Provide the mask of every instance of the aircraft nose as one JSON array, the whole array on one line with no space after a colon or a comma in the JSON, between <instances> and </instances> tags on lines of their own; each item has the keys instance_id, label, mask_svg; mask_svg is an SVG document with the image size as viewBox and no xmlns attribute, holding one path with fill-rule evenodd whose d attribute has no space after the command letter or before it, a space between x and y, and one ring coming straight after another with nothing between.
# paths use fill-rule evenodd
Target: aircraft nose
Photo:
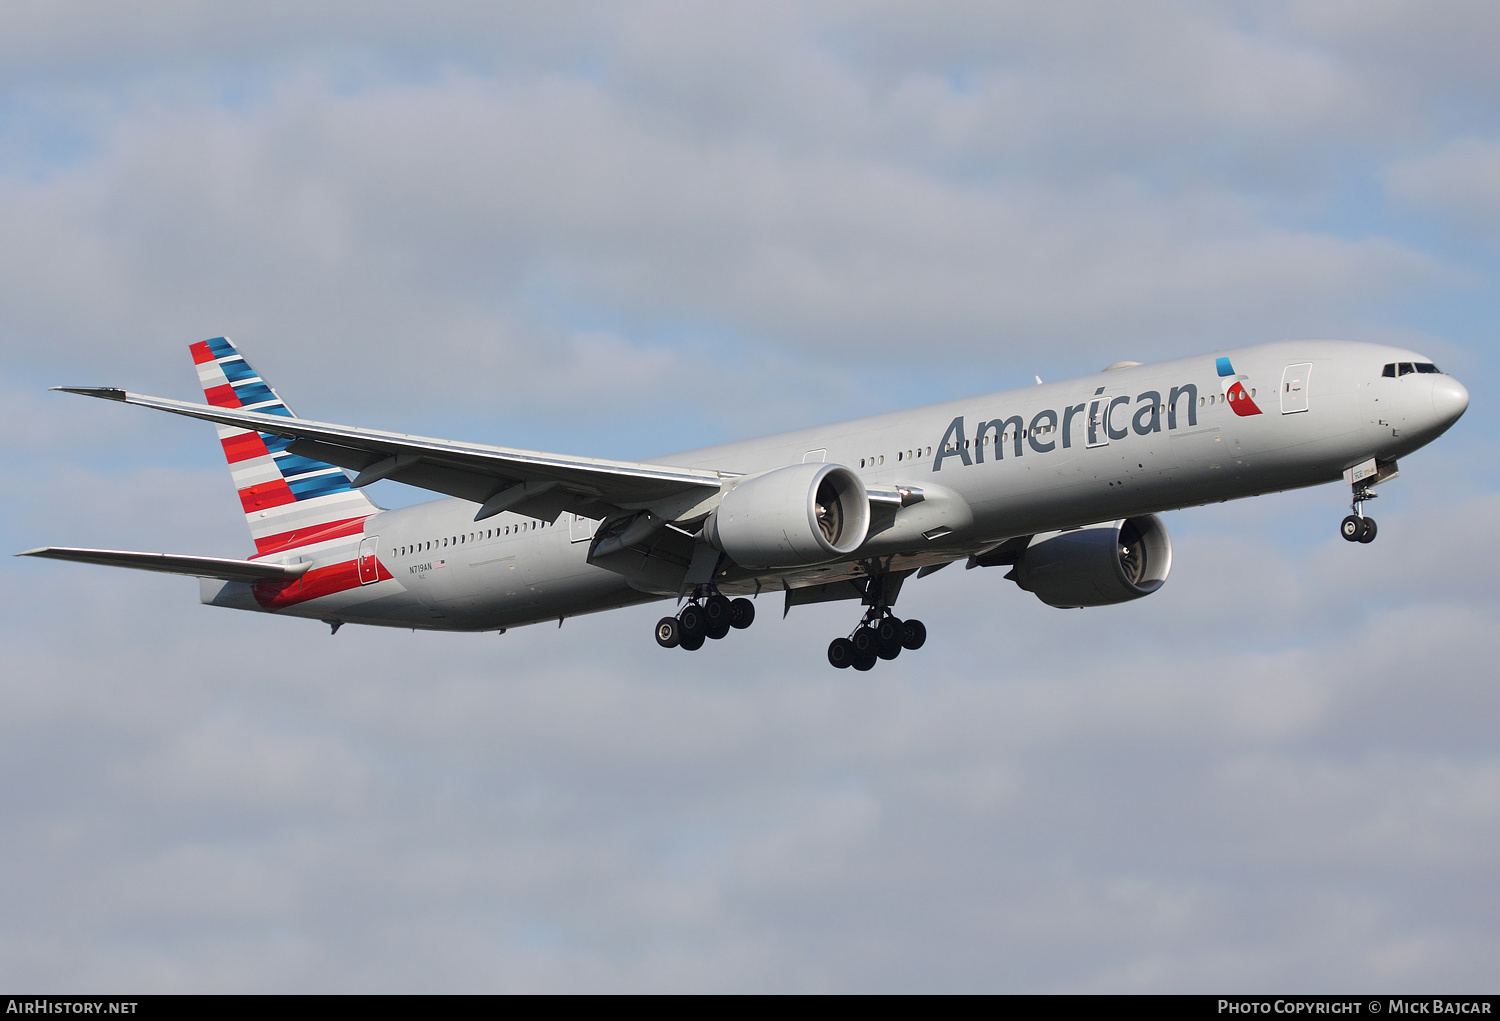
<instances>
[{"instance_id":1,"label":"aircraft nose","mask_svg":"<svg viewBox=\"0 0 1500 1021\"><path fill-rule=\"evenodd\" d=\"M1451 377L1443 376L1434 379L1432 394L1434 412L1445 428L1457 420L1467 409L1469 402L1469 393L1463 385Z\"/></svg>"}]
</instances>

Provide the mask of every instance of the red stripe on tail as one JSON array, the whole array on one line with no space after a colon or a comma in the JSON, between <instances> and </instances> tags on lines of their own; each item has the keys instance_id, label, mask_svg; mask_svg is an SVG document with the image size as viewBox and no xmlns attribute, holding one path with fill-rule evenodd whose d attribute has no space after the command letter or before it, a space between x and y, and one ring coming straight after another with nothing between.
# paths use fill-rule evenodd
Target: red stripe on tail
<instances>
[{"instance_id":1,"label":"red stripe on tail","mask_svg":"<svg viewBox=\"0 0 1500 1021\"><path fill-rule=\"evenodd\" d=\"M231 385L226 384L205 389L205 398L210 405L227 408L241 408L241 404Z\"/></svg>"},{"instance_id":2,"label":"red stripe on tail","mask_svg":"<svg viewBox=\"0 0 1500 1021\"><path fill-rule=\"evenodd\" d=\"M358 534L363 531L365 516L326 523L321 523L282 533L263 537L256 540L257 558L295 548L346 536Z\"/></svg>"},{"instance_id":3,"label":"red stripe on tail","mask_svg":"<svg viewBox=\"0 0 1500 1021\"><path fill-rule=\"evenodd\" d=\"M295 502L295 497L284 479L278 479L240 490L239 494L245 513L272 508Z\"/></svg>"},{"instance_id":4,"label":"red stripe on tail","mask_svg":"<svg viewBox=\"0 0 1500 1021\"><path fill-rule=\"evenodd\" d=\"M231 464L257 457L269 456L269 451L258 433L254 432L247 432L225 438L221 441L227 461Z\"/></svg>"}]
</instances>

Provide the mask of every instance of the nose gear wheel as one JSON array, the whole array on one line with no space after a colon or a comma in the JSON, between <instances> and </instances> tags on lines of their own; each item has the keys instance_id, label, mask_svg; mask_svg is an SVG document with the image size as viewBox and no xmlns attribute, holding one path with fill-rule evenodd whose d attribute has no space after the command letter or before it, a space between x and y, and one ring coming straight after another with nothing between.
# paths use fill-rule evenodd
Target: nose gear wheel
<instances>
[{"instance_id":1,"label":"nose gear wheel","mask_svg":"<svg viewBox=\"0 0 1500 1021\"><path fill-rule=\"evenodd\" d=\"M1344 518L1340 525L1340 535L1347 541L1367 544L1373 542L1377 533L1377 526L1375 520L1364 515L1364 505L1366 501L1374 499L1379 495L1362 482L1354 485L1352 500L1352 513Z\"/></svg>"}]
</instances>

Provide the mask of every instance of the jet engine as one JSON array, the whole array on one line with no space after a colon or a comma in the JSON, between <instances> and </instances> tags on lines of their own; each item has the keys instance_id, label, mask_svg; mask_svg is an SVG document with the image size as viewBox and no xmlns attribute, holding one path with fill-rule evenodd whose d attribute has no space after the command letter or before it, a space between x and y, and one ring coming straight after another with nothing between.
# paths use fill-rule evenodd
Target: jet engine
<instances>
[{"instance_id":1,"label":"jet engine","mask_svg":"<svg viewBox=\"0 0 1500 1021\"><path fill-rule=\"evenodd\" d=\"M718 507L705 521L705 535L712 545L746 568L791 568L830 561L854 552L865 540L870 524L869 498L861 479L850 469L838 464L809 463L787 466L744 479L723 496Z\"/></svg>"},{"instance_id":2,"label":"jet engine","mask_svg":"<svg viewBox=\"0 0 1500 1021\"><path fill-rule=\"evenodd\" d=\"M1053 607L1066 608L1107 605L1136 599L1156 591L1165 582L1171 567L1171 543L1166 529L1157 515L1148 515L1035 536L1018 557L1014 570L1005 576Z\"/></svg>"}]
</instances>

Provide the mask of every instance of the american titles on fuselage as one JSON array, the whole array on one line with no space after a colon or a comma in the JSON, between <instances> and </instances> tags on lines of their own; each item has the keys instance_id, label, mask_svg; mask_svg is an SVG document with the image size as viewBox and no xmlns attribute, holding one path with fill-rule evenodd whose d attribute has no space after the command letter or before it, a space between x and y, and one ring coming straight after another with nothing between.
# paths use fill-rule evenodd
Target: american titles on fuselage
<instances>
[{"instance_id":1,"label":"american titles on fuselage","mask_svg":"<svg viewBox=\"0 0 1500 1021\"><path fill-rule=\"evenodd\" d=\"M942 437L931 471L941 471L945 458L957 458L965 467L984 463L986 447L993 448L993 460L1003 460L1007 442L1012 445L1013 457L1021 457L1026 446L1038 454L1074 446L1076 424L1086 447L1096 447L1128 438L1132 432L1142 436L1163 431L1180 428L1179 406L1183 406L1186 427L1198 425L1198 409L1223 400L1242 417L1262 413L1254 403L1255 389L1244 386L1245 376L1235 374L1227 357L1217 358L1222 394L1201 395L1194 382L1171 387L1164 402L1161 391L1149 389L1135 396L1107 393L1109 386L1098 386L1090 400L1058 409L1044 409L1033 414L1028 423L1022 414L979 421L971 440L965 428L965 416L955 416Z\"/></svg>"}]
</instances>

